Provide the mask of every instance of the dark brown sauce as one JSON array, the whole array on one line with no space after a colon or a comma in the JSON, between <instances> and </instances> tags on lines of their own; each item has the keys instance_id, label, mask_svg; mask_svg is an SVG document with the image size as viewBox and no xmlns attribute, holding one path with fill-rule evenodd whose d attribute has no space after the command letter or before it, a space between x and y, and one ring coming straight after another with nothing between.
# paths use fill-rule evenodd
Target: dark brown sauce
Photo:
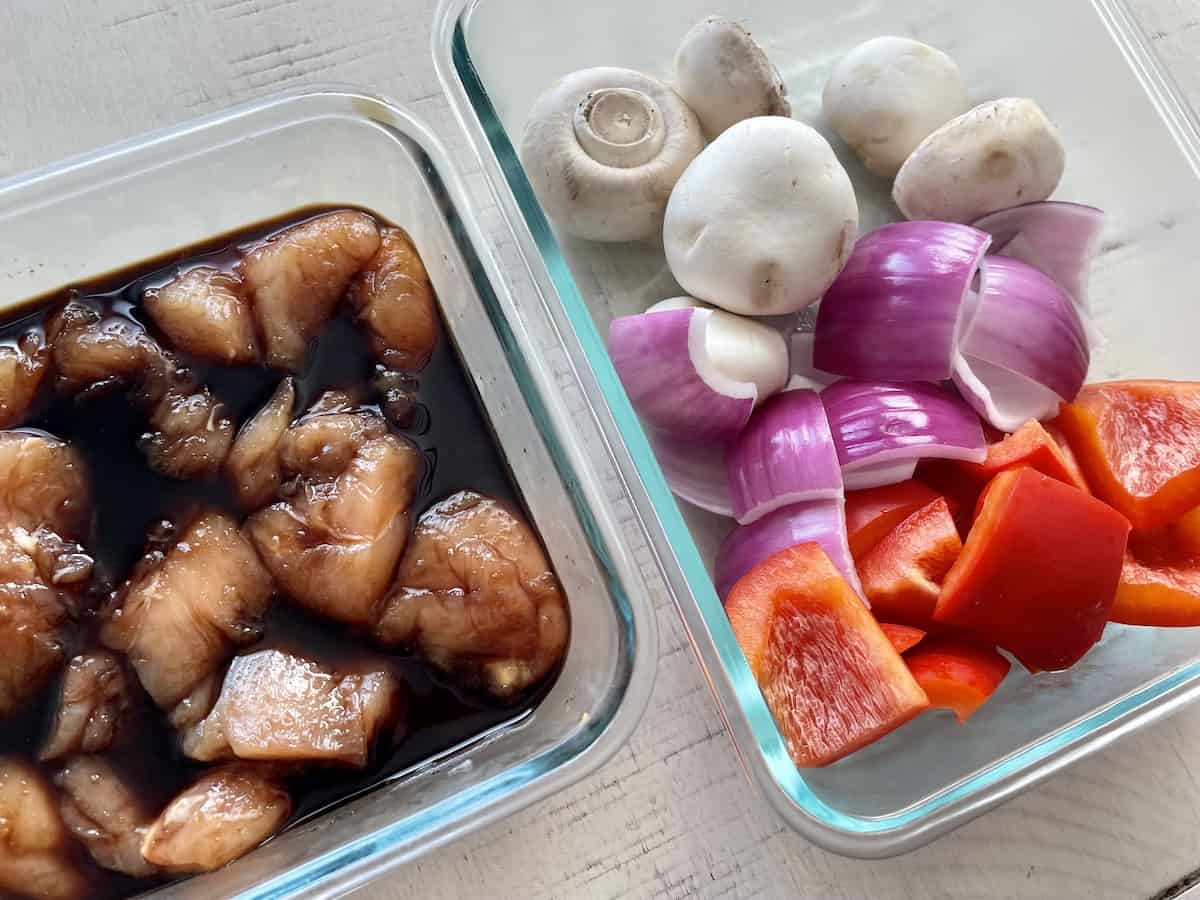
<instances>
[{"instance_id":1,"label":"dark brown sauce","mask_svg":"<svg viewBox=\"0 0 1200 900\"><path fill-rule=\"evenodd\" d=\"M136 444L146 421L119 390L99 397L69 398L45 386L40 401L22 427L41 430L72 443L91 466L96 522L88 547L96 559L98 578L112 586L124 579L145 548L148 529L162 519L178 520L200 505L215 505L242 518L223 479L178 481L151 472ZM515 703L503 705L462 691L414 656L385 654L406 681L409 709L396 743L383 738L371 763L363 772L321 768L288 781L295 807L291 824L295 824L494 730L527 717L553 683L553 675ZM443 327L433 357L419 375L419 406L411 427L397 430L420 447L428 462L414 507L415 514L454 491L470 488L520 507L520 498L463 366ZM138 321L170 348L141 310L143 291L163 285L181 270L202 263L229 270L239 257L236 249L338 206L298 210L31 300L0 323L0 342L13 342L69 299L84 300ZM349 389L373 402L368 386L376 364L363 335L343 310L323 331L297 384L299 410L328 389ZM184 758L163 716L154 710L139 736L136 759L116 759L138 773L138 786L157 809L203 769ZM281 599L272 604L264 642L316 649L383 653L349 630L310 615ZM178 353L223 402L236 424L243 423L270 398L282 375L256 366L228 367L198 362ZM0 725L0 755L16 754L35 760L46 733L59 687L54 683L34 706ZM93 881L95 897L127 896L164 883L153 879L135 880L105 872ZM86 621L78 629L67 655L94 644ZM39 766L48 777L55 768Z\"/></svg>"}]
</instances>

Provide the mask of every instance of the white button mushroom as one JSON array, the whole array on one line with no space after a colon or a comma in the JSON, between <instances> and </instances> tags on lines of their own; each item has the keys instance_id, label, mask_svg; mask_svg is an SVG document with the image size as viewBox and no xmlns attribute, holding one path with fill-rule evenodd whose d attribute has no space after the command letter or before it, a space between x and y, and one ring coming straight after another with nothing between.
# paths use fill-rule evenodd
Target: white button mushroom
<instances>
[{"instance_id":1,"label":"white button mushroom","mask_svg":"<svg viewBox=\"0 0 1200 900\"><path fill-rule=\"evenodd\" d=\"M884 177L893 177L910 154L932 131L969 109L966 83L956 63L946 53L920 42L902 37L884 36L861 43L835 64L823 91L823 113L837 134L855 151L869 171Z\"/></svg>"},{"instance_id":2,"label":"white button mushroom","mask_svg":"<svg viewBox=\"0 0 1200 900\"><path fill-rule=\"evenodd\" d=\"M789 357L787 344L782 334L770 325L723 311L688 296L681 296L659 301L646 310L650 313L690 308L713 309L713 316L705 333L705 350L713 368L733 381L754 383L758 389L756 403L761 403L784 387L789 378Z\"/></svg>"},{"instance_id":3,"label":"white button mushroom","mask_svg":"<svg viewBox=\"0 0 1200 900\"><path fill-rule=\"evenodd\" d=\"M857 234L858 212L853 186L827 141L811 127L790 118L755 117L735 124L708 146L685 171L671 195L666 212L663 235L666 258L672 274L687 293L732 312L753 315L785 314L797 311L818 299L844 266Z\"/></svg>"},{"instance_id":4,"label":"white button mushroom","mask_svg":"<svg viewBox=\"0 0 1200 900\"><path fill-rule=\"evenodd\" d=\"M927 137L902 166L893 185L893 199L908 219L933 219L967 224L996 210L1047 199L1057 187L1064 170L1065 152L1057 130L1033 99L1007 98L984 103L945 124Z\"/></svg>"},{"instance_id":5,"label":"white button mushroom","mask_svg":"<svg viewBox=\"0 0 1200 900\"><path fill-rule=\"evenodd\" d=\"M539 97L530 113L521 142L520 158L537 197L551 219L566 233L585 239L610 242L637 240L657 233L669 195L680 174L704 146L698 119L678 94L657 80L636 71L612 66L577 71L564 77Z\"/></svg>"},{"instance_id":6,"label":"white button mushroom","mask_svg":"<svg viewBox=\"0 0 1200 900\"><path fill-rule=\"evenodd\" d=\"M710 16L693 26L682 39L675 56L676 87L698 118L709 137L715 137L737 122L750 117L767 115L790 116L791 112L782 78L763 50L739 23L719 16Z\"/></svg>"}]
</instances>

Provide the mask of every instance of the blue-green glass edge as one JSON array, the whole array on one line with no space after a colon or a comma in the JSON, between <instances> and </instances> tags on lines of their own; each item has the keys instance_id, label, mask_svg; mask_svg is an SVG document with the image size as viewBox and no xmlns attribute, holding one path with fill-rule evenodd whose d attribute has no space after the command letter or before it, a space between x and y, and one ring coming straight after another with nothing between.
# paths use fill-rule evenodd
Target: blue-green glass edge
<instances>
[{"instance_id":1,"label":"blue-green glass edge","mask_svg":"<svg viewBox=\"0 0 1200 900\"><path fill-rule=\"evenodd\" d=\"M938 813L1023 774L1032 774L1037 764L1063 753L1083 740L1143 710L1146 705L1200 682L1200 661L1166 675L914 805L882 817L853 816L829 806L811 790L788 756L781 736L734 637L701 556L618 377L586 303L472 61L465 34L476 2L467 4L453 27L450 55L454 69L536 245L568 319L587 358L699 610L771 777L792 804L827 828L862 835L913 829ZM1169 101L1171 116L1196 121L1185 104L1181 104L1154 58L1129 30L1136 27L1118 0L1092 0L1095 8L1135 68L1135 73L1161 109ZM1196 149L1171 128L1189 159L1196 158ZM1161 84L1146 84L1147 71Z\"/></svg>"}]
</instances>

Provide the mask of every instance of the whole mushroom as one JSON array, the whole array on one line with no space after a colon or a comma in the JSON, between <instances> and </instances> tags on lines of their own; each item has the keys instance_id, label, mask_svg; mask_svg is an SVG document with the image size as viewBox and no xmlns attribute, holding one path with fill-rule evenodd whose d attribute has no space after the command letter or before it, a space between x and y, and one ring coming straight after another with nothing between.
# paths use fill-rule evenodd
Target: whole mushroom
<instances>
[{"instance_id":1,"label":"whole mushroom","mask_svg":"<svg viewBox=\"0 0 1200 900\"><path fill-rule=\"evenodd\" d=\"M940 50L908 38L884 36L861 43L835 64L823 91L823 112L837 134L855 151L869 171L884 177L893 177L920 142L940 126L969 108L966 83L955 61Z\"/></svg>"},{"instance_id":2,"label":"whole mushroom","mask_svg":"<svg viewBox=\"0 0 1200 900\"><path fill-rule=\"evenodd\" d=\"M908 219L934 219L968 224L987 214L1021 204L1045 200L1053 193L1062 177L1066 155L1057 130L1033 99L1005 98L982 104L946 123L927 137L904 163L893 184L893 200Z\"/></svg>"},{"instance_id":3,"label":"whole mushroom","mask_svg":"<svg viewBox=\"0 0 1200 900\"><path fill-rule=\"evenodd\" d=\"M696 114L707 136L715 137L737 122L747 118L769 115L788 117L792 113L782 78L761 47L739 23L719 16L710 16L693 26L682 39L675 56L676 85L681 95Z\"/></svg>"},{"instance_id":4,"label":"whole mushroom","mask_svg":"<svg viewBox=\"0 0 1200 900\"><path fill-rule=\"evenodd\" d=\"M825 139L811 127L787 117L756 117L736 123L710 144L687 169L672 192L666 213L663 234L665 254L672 274L688 294L732 312L755 316L793 313L818 299L844 266L856 238L859 213L852 183Z\"/></svg>"},{"instance_id":5,"label":"whole mushroom","mask_svg":"<svg viewBox=\"0 0 1200 900\"><path fill-rule=\"evenodd\" d=\"M579 70L560 79L536 100L524 129L519 156L539 201L553 221L568 234L590 240L610 242L638 240L655 234L660 228L669 195L679 176L705 145L698 120L681 97L665 84L634 70L612 67Z\"/></svg>"}]
</instances>

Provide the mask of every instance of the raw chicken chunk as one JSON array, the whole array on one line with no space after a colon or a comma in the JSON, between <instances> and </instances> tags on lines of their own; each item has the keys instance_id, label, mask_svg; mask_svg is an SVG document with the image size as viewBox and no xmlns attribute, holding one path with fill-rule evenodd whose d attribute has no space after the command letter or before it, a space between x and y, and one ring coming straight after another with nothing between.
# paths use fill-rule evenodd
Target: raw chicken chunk
<instances>
[{"instance_id":1,"label":"raw chicken chunk","mask_svg":"<svg viewBox=\"0 0 1200 900\"><path fill-rule=\"evenodd\" d=\"M288 229L251 250L238 265L253 306L268 366L294 371L302 368L309 344L331 316L353 277L374 256L380 245L380 236L374 221L367 215L354 211L341 211L323 215Z\"/></svg>"},{"instance_id":2,"label":"raw chicken chunk","mask_svg":"<svg viewBox=\"0 0 1200 900\"><path fill-rule=\"evenodd\" d=\"M21 423L32 405L48 368L50 353L41 335L34 330L20 337L15 343L0 346L0 427L7 427Z\"/></svg>"},{"instance_id":3,"label":"raw chicken chunk","mask_svg":"<svg viewBox=\"0 0 1200 900\"><path fill-rule=\"evenodd\" d=\"M412 645L434 665L500 698L510 698L546 675L561 660L568 638L568 616L563 593L537 538L525 522L496 501L464 490L431 507L419 520L376 633L384 643Z\"/></svg>"},{"instance_id":4,"label":"raw chicken chunk","mask_svg":"<svg viewBox=\"0 0 1200 900\"><path fill-rule=\"evenodd\" d=\"M301 761L336 763L364 767L377 736L402 715L403 699L401 680L384 661L361 660L347 666L336 666L280 649L267 649L235 659L225 677L220 696L208 717L183 735L186 754L205 762L231 755L246 760Z\"/></svg>"},{"instance_id":5,"label":"raw chicken chunk","mask_svg":"<svg viewBox=\"0 0 1200 900\"><path fill-rule=\"evenodd\" d=\"M148 829L141 847L143 857L152 864L172 872L201 872L215 870L254 849L281 829L291 813L291 800L286 791L263 770L248 764L233 764L210 771L176 797Z\"/></svg>"},{"instance_id":6,"label":"raw chicken chunk","mask_svg":"<svg viewBox=\"0 0 1200 900\"><path fill-rule=\"evenodd\" d=\"M152 552L145 557L133 577L118 593L118 603L101 630L101 638L108 647L126 653L142 684L160 708L169 711L231 656L237 646L256 641L261 635L261 622L272 592L271 579L234 520L222 513L209 511L194 520L170 550Z\"/></svg>"},{"instance_id":7,"label":"raw chicken chunk","mask_svg":"<svg viewBox=\"0 0 1200 900\"><path fill-rule=\"evenodd\" d=\"M239 278L210 267L198 267L181 274L160 289L146 291L143 298L144 307L172 346L195 357L225 364L248 364L257 361L258 351L253 312L243 293L243 286Z\"/></svg>"},{"instance_id":8,"label":"raw chicken chunk","mask_svg":"<svg viewBox=\"0 0 1200 900\"><path fill-rule=\"evenodd\" d=\"M69 835L60 817L58 805L50 788L32 766L14 758L0 758L0 897L8 892L19 897L73 900L88 895L88 883L80 867L73 858Z\"/></svg>"},{"instance_id":9,"label":"raw chicken chunk","mask_svg":"<svg viewBox=\"0 0 1200 900\"><path fill-rule=\"evenodd\" d=\"M238 432L225 464L226 473L242 506L247 509L257 509L272 501L278 493L280 482L279 445L292 420L296 399L295 381L290 377L282 380L271 398Z\"/></svg>"},{"instance_id":10,"label":"raw chicken chunk","mask_svg":"<svg viewBox=\"0 0 1200 900\"><path fill-rule=\"evenodd\" d=\"M233 422L226 414L226 408L206 388L190 392L173 389L168 390L151 408L149 423L152 429L141 437L139 444L152 469L168 477L183 479L214 474L220 470L230 451L234 436Z\"/></svg>"},{"instance_id":11,"label":"raw chicken chunk","mask_svg":"<svg viewBox=\"0 0 1200 900\"><path fill-rule=\"evenodd\" d=\"M49 738L40 754L42 760L53 760L76 754L95 754L109 749L128 722L133 705L132 686L121 661L112 652L95 650L73 657L68 664L61 689Z\"/></svg>"},{"instance_id":12,"label":"raw chicken chunk","mask_svg":"<svg viewBox=\"0 0 1200 900\"><path fill-rule=\"evenodd\" d=\"M87 468L80 454L67 443L46 435L20 431L0 432L0 524L20 526L32 533L42 526L67 540L79 540L86 537L92 514L90 483Z\"/></svg>"},{"instance_id":13,"label":"raw chicken chunk","mask_svg":"<svg viewBox=\"0 0 1200 900\"><path fill-rule=\"evenodd\" d=\"M372 627L407 540L410 507L423 466L423 458L412 444L387 432L386 423L374 412L331 411L308 415L286 432L279 451L284 470L300 477L293 497L256 512L246 523L246 530L283 594L312 611L355 626ZM334 401L327 397L318 409L327 409Z\"/></svg>"},{"instance_id":14,"label":"raw chicken chunk","mask_svg":"<svg viewBox=\"0 0 1200 900\"><path fill-rule=\"evenodd\" d=\"M143 859L141 847L147 830L155 816L127 778L102 757L85 755L71 758L54 780L61 792L60 809L63 821L72 834L81 842L95 862L103 868L134 877L146 877L156 873L157 868Z\"/></svg>"},{"instance_id":15,"label":"raw chicken chunk","mask_svg":"<svg viewBox=\"0 0 1200 900\"><path fill-rule=\"evenodd\" d=\"M54 367L60 389L69 393L120 385L134 385L151 373L163 373L168 367L168 362L161 349L140 324L122 316L105 314L90 304L79 301L71 301L47 323L47 336L51 344Z\"/></svg>"},{"instance_id":16,"label":"raw chicken chunk","mask_svg":"<svg viewBox=\"0 0 1200 900\"><path fill-rule=\"evenodd\" d=\"M12 563L14 554L4 538L0 538L0 564L3 568L5 581L0 586L0 721L25 705L42 689L57 670L65 655L63 627L67 620L67 610L61 593L39 582L30 561L26 572L16 572ZM8 580L16 577L22 580Z\"/></svg>"},{"instance_id":17,"label":"raw chicken chunk","mask_svg":"<svg viewBox=\"0 0 1200 900\"><path fill-rule=\"evenodd\" d=\"M381 233L381 246L351 285L349 296L358 321L367 329L373 352L390 369L407 372L419 371L427 363L437 339L438 318L432 286L420 257L407 235L399 228L384 228Z\"/></svg>"}]
</instances>

